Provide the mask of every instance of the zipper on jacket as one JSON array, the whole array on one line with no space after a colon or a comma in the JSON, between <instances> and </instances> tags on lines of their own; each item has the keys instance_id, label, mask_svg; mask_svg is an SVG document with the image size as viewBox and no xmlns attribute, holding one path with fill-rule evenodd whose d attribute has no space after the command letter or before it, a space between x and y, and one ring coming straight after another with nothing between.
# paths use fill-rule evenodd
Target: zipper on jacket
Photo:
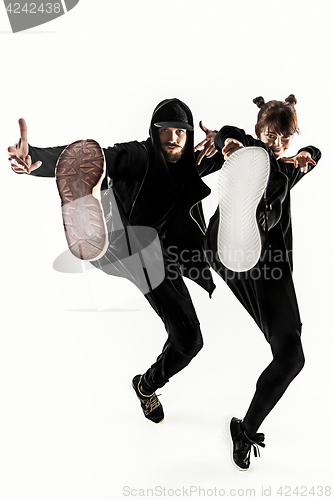
<instances>
[{"instance_id":1,"label":"zipper on jacket","mask_svg":"<svg viewBox=\"0 0 333 500\"><path fill-rule=\"evenodd\" d=\"M202 200L199 200L199 201L195 203L195 204L190 207L189 214L190 216L193 220L198 226L201 232L205 235L205 231L204 231L199 223L194 217L191 212L194 206L198 205Z\"/></svg>"}]
</instances>

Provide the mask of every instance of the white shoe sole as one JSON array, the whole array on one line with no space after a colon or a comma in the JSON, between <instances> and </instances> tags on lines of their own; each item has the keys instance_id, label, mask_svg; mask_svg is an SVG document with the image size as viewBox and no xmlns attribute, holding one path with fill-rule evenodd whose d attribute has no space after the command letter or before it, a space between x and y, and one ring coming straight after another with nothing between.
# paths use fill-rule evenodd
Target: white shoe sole
<instances>
[{"instance_id":1,"label":"white shoe sole","mask_svg":"<svg viewBox=\"0 0 333 500\"><path fill-rule=\"evenodd\" d=\"M270 163L268 153L261 147L247 147L237 151L230 156L224 164L220 172L218 190L220 220L218 234L218 253L220 260L224 266L233 271L242 272L247 271L254 267L260 258L261 250L261 240L256 218L257 207L265 191L270 171Z\"/></svg>"}]
</instances>

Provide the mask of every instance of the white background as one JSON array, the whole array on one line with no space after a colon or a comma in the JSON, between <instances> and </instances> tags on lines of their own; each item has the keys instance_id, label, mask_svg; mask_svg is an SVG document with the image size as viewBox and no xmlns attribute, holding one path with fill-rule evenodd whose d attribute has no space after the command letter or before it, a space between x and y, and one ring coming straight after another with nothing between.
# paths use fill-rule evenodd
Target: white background
<instances>
[{"instance_id":1,"label":"white background","mask_svg":"<svg viewBox=\"0 0 333 500\"><path fill-rule=\"evenodd\" d=\"M205 488L207 496L217 490L256 488L256 496L262 496L261 487L272 488L272 497L279 486L307 486L331 486L332 414L332 217L331 129L332 125L332 3L328 0L309 1L293 0L184 1L137 0L83 0L65 16L27 32L12 34L4 8L0 7L1 79L1 251L2 273L0 363L0 500L104 500L123 497L125 485L139 495L139 489L164 487L176 496L179 486ZM79 275L63 275L53 270L53 261L66 247L55 180L15 175L8 166L6 148L18 140L18 117L27 119L30 144L37 146L63 145L80 138L96 138L104 147L121 141L146 139L152 110L164 98L177 97L189 104L197 124L200 119L213 130L230 123L253 133L258 110L251 100L261 94L266 100L283 98L295 93L301 135L295 139L290 154L311 143L322 149L323 156L317 168L296 187L292 194L295 269L294 276L302 318L306 366L262 425L267 445L246 475L232 469L222 431L225 415L244 416L259 375L271 359L269 346L254 323L219 277L213 299L192 283L188 283L201 323L206 346L193 362L160 391L165 411L165 423L157 425L145 420L129 384L134 375L146 370L160 351L165 339L164 326L134 286L119 278L109 277L96 270ZM215 204L214 199L205 207L209 214ZM196 142L204 138L197 127ZM212 188L217 178L208 181Z\"/></svg>"}]
</instances>

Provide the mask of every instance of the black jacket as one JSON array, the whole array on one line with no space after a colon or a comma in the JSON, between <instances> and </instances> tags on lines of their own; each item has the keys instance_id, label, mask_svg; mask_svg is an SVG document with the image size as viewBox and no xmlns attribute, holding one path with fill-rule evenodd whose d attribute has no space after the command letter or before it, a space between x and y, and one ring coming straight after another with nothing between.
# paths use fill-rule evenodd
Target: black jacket
<instances>
[{"instance_id":1,"label":"black jacket","mask_svg":"<svg viewBox=\"0 0 333 500\"><path fill-rule=\"evenodd\" d=\"M215 287L204 252L204 236L206 228L201 205L201 200L210 194L210 190L200 178L219 169L223 162L223 156L218 153L210 159L204 158L200 166L196 166L196 159L199 153L193 153L194 140L193 132L187 131L186 149L181 160L174 165L183 171L172 175L159 146L158 128L153 125L155 112L171 101L176 101L186 112L189 124L193 125L192 113L186 105L177 99L170 99L161 102L154 111L150 126L150 137L144 142L135 141L117 144L104 150L106 160L107 174L102 184L102 204L108 228L111 223L112 205L111 188L115 196L123 225L143 225L155 228L160 236L163 246L172 246L172 254L176 255L184 275L194 280L211 294ZM53 148L36 148L29 146L29 152L33 163L39 160L43 162L42 166L32 172L32 175L51 177L55 176L56 163L65 146Z\"/></svg>"},{"instance_id":2,"label":"black jacket","mask_svg":"<svg viewBox=\"0 0 333 500\"><path fill-rule=\"evenodd\" d=\"M215 145L219 152L222 150L226 139L231 138L238 140L245 146L255 146L264 148L269 154L271 167L270 178L277 173L280 177L285 179L286 188L281 203L279 197L275 202L280 204L280 207L274 207L274 210L279 212L278 217L279 223L283 234L284 248L280 249L287 255L290 264L291 270L293 265L292 258L292 231L290 205L290 189L296 185L305 174L299 168L295 168L292 163L285 163L281 160L277 160L272 150L265 143L246 134L244 130L230 126L224 126L217 134L215 138ZM321 151L313 146L308 146L297 151L308 151L312 159L317 163L321 157ZM314 169L314 165L308 163L308 168L307 173ZM270 243L275 246L273 241ZM268 188L270 183L268 180Z\"/></svg>"}]
</instances>

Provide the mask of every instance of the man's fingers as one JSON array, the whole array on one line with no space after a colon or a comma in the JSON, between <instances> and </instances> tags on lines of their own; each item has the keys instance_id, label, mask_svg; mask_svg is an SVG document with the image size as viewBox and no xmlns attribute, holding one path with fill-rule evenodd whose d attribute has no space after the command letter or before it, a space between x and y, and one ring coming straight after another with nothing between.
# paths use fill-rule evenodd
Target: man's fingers
<instances>
[{"instance_id":1,"label":"man's fingers","mask_svg":"<svg viewBox=\"0 0 333 500\"><path fill-rule=\"evenodd\" d=\"M11 164L12 169L13 168L17 168L24 169L25 167L25 165L24 164L20 164L15 158L11 157L12 158L8 158L8 160Z\"/></svg>"},{"instance_id":2,"label":"man's fingers","mask_svg":"<svg viewBox=\"0 0 333 500\"><path fill-rule=\"evenodd\" d=\"M16 172L21 173L26 172L27 165L23 164L20 164L16 159L12 158L8 158L8 159L11 163L11 168Z\"/></svg>"},{"instance_id":3,"label":"man's fingers","mask_svg":"<svg viewBox=\"0 0 333 500\"><path fill-rule=\"evenodd\" d=\"M26 162L17 157L11 156L13 157L8 158L8 159L11 163L11 168L16 172L20 172L20 173L24 172L29 174L30 173L38 168L42 165L42 161L38 161L33 164L31 164L31 159L30 155L29 155Z\"/></svg>"},{"instance_id":4,"label":"man's fingers","mask_svg":"<svg viewBox=\"0 0 333 500\"><path fill-rule=\"evenodd\" d=\"M10 155L9 160L11 161L12 159L15 163L15 161L19 164L25 166L26 164L26 162L21 158L16 155Z\"/></svg>"},{"instance_id":5,"label":"man's fingers","mask_svg":"<svg viewBox=\"0 0 333 500\"><path fill-rule=\"evenodd\" d=\"M20 164L16 161L15 160L11 160L11 168L15 170L16 171L26 171L28 167L29 166L23 165L25 164Z\"/></svg>"},{"instance_id":6,"label":"man's fingers","mask_svg":"<svg viewBox=\"0 0 333 500\"><path fill-rule=\"evenodd\" d=\"M212 150L207 154L206 155L207 158L212 158L210 157L214 156L217 152L216 148L215 150Z\"/></svg>"},{"instance_id":7,"label":"man's fingers","mask_svg":"<svg viewBox=\"0 0 333 500\"><path fill-rule=\"evenodd\" d=\"M20 132L20 136L22 140L23 141L27 142L27 125L24 119L22 118L20 118L18 122L19 124Z\"/></svg>"},{"instance_id":8,"label":"man's fingers","mask_svg":"<svg viewBox=\"0 0 333 500\"><path fill-rule=\"evenodd\" d=\"M209 158L213 156L217 151L214 145L215 144L213 144L209 146L206 151L206 157Z\"/></svg>"},{"instance_id":9,"label":"man's fingers","mask_svg":"<svg viewBox=\"0 0 333 500\"><path fill-rule=\"evenodd\" d=\"M211 158L217 151L217 150L214 145L214 144L209 145L207 144L206 146L201 152L197 159L197 165L200 165L201 162L205 155L207 158Z\"/></svg>"},{"instance_id":10,"label":"man's fingers","mask_svg":"<svg viewBox=\"0 0 333 500\"><path fill-rule=\"evenodd\" d=\"M17 173L26 173L26 170L24 168L16 166L11 165L12 170Z\"/></svg>"},{"instance_id":11,"label":"man's fingers","mask_svg":"<svg viewBox=\"0 0 333 500\"><path fill-rule=\"evenodd\" d=\"M200 127L205 133L208 132L208 128L203 125L202 121L200 121L199 124Z\"/></svg>"},{"instance_id":12,"label":"man's fingers","mask_svg":"<svg viewBox=\"0 0 333 500\"><path fill-rule=\"evenodd\" d=\"M24 167L25 169L28 165L24 160L15 155L11 155L8 159L10 161L15 165L18 165Z\"/></svg>"},{"instance_id":13,"label":"man's fingers","mask_svg":"<svg viewBox=\"0 0 333 500\"><path fill-rule=\"evenodd\" d=\"M35 170L41 166L42 164L41 160L34 163L35 164L30 165L29 169L29 173L34 170ZM31 162L31 159L29 155L30 160Z\"/></svg>"},{"instance_id":14,"label":"man's fingers","mask_svg":"<svg viewBox=\"0 0 333 500\"><path fill-rule=\"evenodd\" d=\"M205 145L209 139L205 138L204 140L199 143L199 144L194 147L194 151L198 151L196 150L200 149L205 146Z\"/></svg>"},{"instance_id":15,"label":"man's fingers","mask_svg":"<svg viewBox=\"0 0 333 500\"><path fill-rule=\"evenodd\" d=\"M200 149L205 146L207 142L212 140L212 137L207 137L197 145L194 147L194 151L196 151L199 149ZM208 128L203 125L202 121L200 121L199 124L200 128L206 133L206 135L210 133L211 132ZM214 135L215 137L215 134Z\"/></svg>"},{"instance_id":16,"label":"man's fingers","mask_svg":"<svg viewBox=\"0 0 333 500\"><path fill-rule=\"evenodd\" d=\"M16 173L26 173L25 169L11 165L12 170Z\"/></svg>"}]
</instances>

